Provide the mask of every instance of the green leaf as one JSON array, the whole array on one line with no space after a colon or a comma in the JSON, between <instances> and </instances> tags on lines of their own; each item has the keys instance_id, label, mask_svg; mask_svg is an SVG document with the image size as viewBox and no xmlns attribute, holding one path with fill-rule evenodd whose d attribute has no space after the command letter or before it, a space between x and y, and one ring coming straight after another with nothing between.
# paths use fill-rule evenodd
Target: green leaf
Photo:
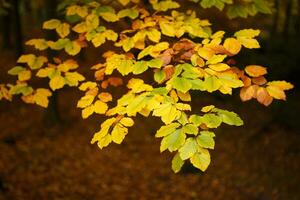
<instances>
[{"instance_id":1,"label":"green leaf","mask_svg":"<svg viewBox=\"0 0 300 200\"><path fill-rule=\"evenodd\" d=\"M204 149L201 149L201 151L193 155L190 160L193 166L199 169L204 172L208 167L210 163L211 159L210 160L210 155L208 151Z\"/></svg>"},{"instance_id":2,"label":"green leaf","mask_svg":"<svg viewBox=\"0 0 300 200\"><path fill-rule=\"evenodd\" d=\"M188 138L185 142L185 143L179 150L179 154L182 160L186 160L192 157L197 151L198 147L197 148L197 143L194 138Z\"/></svg>"},{"instance_id":3,"label":"green leaf","mask_svg":"<svg viewBox=\"0 0 300 200\"><path fill-rule=\"evenodd\" d=\"M192 87L192 84L189 79L177 77L174 77L172 80L172 86L179 91L185 93L189 91Z\"/></svg>"},{"instance_id":4,"label":"green leaf","mask_svg":"<svg viewBox=\"0 0 300 200\"><path fill-rule=\"evenodd\" d=\"M75 41L71 41L67 43L65 47L65 50L69 55L74 56L78 54L80 52L81 48L82 47L78 44L79 43Z\"/></svg>"},{"instance_id":5,"label":"green leaf","mask_svg":"<svg viewBox=\"0 0 300 200\"><path fill-rule=\"evenodd\" d=\"M184 163L184 162L180 157L178 152L173 158L172 161L172 170L176 173L178 173L181 169Z\"/></svg>"},{"instance_id":6,"label":"green leaf","mask_svg":"<svg viewBox=\"0 0 300 200\"><path fill-rule=\"evenodd\" d=\"M165 80L166 76L165 72L163 70L159 70L155 72L154 75L154 79L157 83L161 83Z\"/></svg>"},{"instance_id":7,"label":"green leaf","mask_svg":"<svg viewBox=\"0 0 300 200\"><path fill-rule=\"evenodd\" d=\"M134 19L138 17L139 13L136 9L124 9L120 11L119 11L117 15L118 15L119 18L130 17L128 18Z\"/></svg>"},{"instance_id":8,"label":"green leaf","mask_svg":"<svg viewBox=\"0 0 300 200\"><path fill-rule=\"evenodd\" d=\"M174 132L180 125L179 123L171 123L171 124L164 126L161 127L157 132L155 136L156 137L164 137Z\"/></svg>"},{"instance_id":9,"label":"green leaf","mask_svg":"<svg viewBox=\"0 0 300 200\"><path fill-rule=\"evenodd\" d=\"M162 22L158 25L160 25L160 27L162 34L170 37L175 37L176 31L176 30L173 24L171 24L167 22Z\"/></svg>"},{"instance_id":10,"label":"green leaf","mask_svg":"<svg viewBox=\"0 0 300 200\"><path fill-rule=\"evenodd\" d=\"M145 95L138 95L140 96L135 97L131 103L130 101L130 103L127 107L126 111L127 111L128 116L135 116L137 112L139 112L145 107L147 102L147 97L146 99Z\"/></svg>"},{"instance_id":11,"label":"green leaf","mask_svg":"<svg viewBox=\"0 0 300 200\"><path fill-rule=\"evenodd\" d=\"M193 124L188 124L186 125L182 128L182 129L184 133L190 134L197 135L199 130L198 127Z\"/></svg>"},{"instance_id":12,"label":"green leaf","mask_svg":"<svg viewBox=\"0 0 300 200\"><path fill-rule=\"evenodd\" d=\"M229 125L241 126L243 125L243 121L236 113L227 111L226 110L214 109L215 110L216 110L218 114L221 118L223 122Z\"/></svg>"},{"instance_id":13,"label":"green leaf","mask_svg":"<svg viewBox=\"0 0 300 200\"><path fill-rule=\"evenodd\" d=\"M214 149L215 143L214 139L212 138L215 136L213 132L205 131L201 131L199 136L197 136L197 139L196 139L199 145L204 148Z\"/></svg>"},{"instance_id":14,"label":"green leaf","mask_svg":"<svg viewBox=\"0 0 300 200\"><path fill-rule=\"evenodd\" d=\"M186 138L186 135L180 130L176 130L176 131L163 138L161 143L160 150L162 152L166 150L167 149L171 152L178 150L184 143Z\"/></svg>"},{"instance_id":15,"label":"green leaf","mask_svg":"<svg viewBox=\"0 0 300 200\"><path fill-rule=\"evenodd\" d=\"M157 107L153 112L153 116L161 117L162 121L166 124L169 124L180 117L181 112L177 110L176 106L171 103L164 103Z\"/></svg>"},{"instance_id":16,"label":"green leaf","mask_svg":"<svg viewBox=\"0 0 300 200\"><path fill-rule=\"evenodd\" d=\"M133 74L138 75L136 74L140 74L144 72L148 69L148 65L146 61L139 61L135 63L133 67L133 71L132 69Z\"/></svg>"},{"instance_id":17,"label":"green leaf","mask_svg":"<svg viewBox=\"0 0 300 200\"><path fill-rule=\"evenodd\" d=\"M177 2L170 0L163 0L161 1L160 1L156 3L153 4L153 9L157 11L166 11L170 9L172 9L179 8L180 6Z\"/></svg>"},{"instance_id":18,"label":"green leaf","mask_svg":"<svg viewBox=\"0 0 300 200\"><path fill-rule=\"evenodd\" d=\"M201 117L201 122L205 124L208 128L216 128L220 126L222 122L222 118L214 114L205 114L205 115Z\"/></svg>"},{"instance_id":19,"label":"green leaf","mask_svg":"<svg viewBox=\"0 0 300 200\"><path fill-rule=\"evenodd\" d=\"M219 89L221 86L221 84L219 80L216 76L209 76L207 77L206 77L203 83L204 88L209 92L210 92L210 93L215 91Z\"/></svg>"},{"instance_id":20,"label":"green leaf","mask_svg":"<svg viewBox=\"0 0 300 200\"><path fill-rule=\"evenodd\" d=\"M163 61L161 59L157 58L155 59L151 59L153 60L148 61L148 66L151 68L161 68L163 64Z\"/></svg>"},{"instance_id":21,"label":"green leaf","mask_svg":"<svg viewBox=\"0 0 300 200\"><path fill-rule=\"evenodd\" d=\"M17 75L23 71L27 70L23 67L19 66L16 66L12 68L8 71L8 74L13 75Z\"/></svg>"}]
</instances>

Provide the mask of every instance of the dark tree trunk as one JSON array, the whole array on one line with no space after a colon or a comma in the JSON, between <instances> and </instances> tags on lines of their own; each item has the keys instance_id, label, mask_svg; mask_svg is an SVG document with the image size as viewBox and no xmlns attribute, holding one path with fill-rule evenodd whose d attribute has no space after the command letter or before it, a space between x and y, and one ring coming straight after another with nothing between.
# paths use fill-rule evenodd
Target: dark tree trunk
<instances>
[{"instance_id":1,"label":"dark tree trunk","mask_svg":"<svg viewBox=\"0 0 300 200\"><path fill-rule=\"evenodd\" d=\"M276 10L274 16L273 20L273 24L272 33L275 35L279 34L278 33L279 16L280 10L280 4L279 0L275 0L275 4L274 6Z\"/></svg>"},{"instance_id":2,"label":"dark tree trunk","mask_svg":"<svg viewBox=\"0 0 300 200\"><path fill-rule=\"evenodd\" d=\"M54 90L53 94L50 99L48 107L45 113L44 120L46 125L49 126L53 126L59 124L61 121L61 119L58 107L58 92ZM47 1L49 0L45 1L45 6L46 10L45 14L46 20L53 19L51 18L56 18L56 11L57 1L55 0ZM49 40L56 40L57 38L56 34L55 34L52 32L47 32L46 35L46 39ZM49 49L48 51L47 49L47 56L49 59L50 61L53 57L57 56L57 52Z\"/></svg>"},{"instance_id":3,"label":"dark tree trunk","mask_svg":"<svg viewBox=\"0 0 300 200\"><path fill-rule=\"evenodd\" d=\"M290 35L290 27L292 16L292 0L287 0L287 2L285 14L285 18L284 29L283 34L287 36Z\"/></svg>"},{"instance_id":4,"label":"dark tree trunk","mask_svg":"<svg viewBox=\"0 0 300 200\"><path fill-rule=\"evenodd\" d=\"M15 24L15 42L16 56L19 57L23 52L23 43L22 26L21 19L19 9L19 0L12 0L13 9Z\"/></svg>"},{"instance_id":5,"label":"dark tree trunk","mask_svg":"<svg viewBox=\"0 0 300 200\"><path fill-rule=\"evenodd\" d=\"M8 14L2 17L2 22L3 28L2 26L3 40L3 48L8 49L12 47L11 40L11 32L12 34L11 27L11 16L9 12Z\"/></svg>"},{"instance_id":6,"label":"dark tree trunk","mask_svg":"<svg viewBox=\"0 0 300 200\"><path fill-rule=\"evenodd\" d=\"M298 0L298 7L296 19L295 26L295 33L297 37L300 33L300 0Z\"/></svg>"}]
</instances>

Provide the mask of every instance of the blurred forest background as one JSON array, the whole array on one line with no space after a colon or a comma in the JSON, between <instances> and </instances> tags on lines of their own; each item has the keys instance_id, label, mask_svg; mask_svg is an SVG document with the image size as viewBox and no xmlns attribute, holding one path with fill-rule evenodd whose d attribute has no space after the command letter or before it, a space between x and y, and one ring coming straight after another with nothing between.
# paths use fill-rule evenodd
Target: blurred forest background
<instances>
[{"instance_id":1,"label":"blurred forest background","mask_svg":"<svg viewBox=\"0 0 300 200\"><path fill-rule=\"evenodd\" d=\"M244 64L258 64L268 67L270 79L286 80L295 84L295 89L289 93L287 102L276 102L267 108L255 102L241 103L237 92L231 97L218 94L193 94L193 108L214 103L221 108L235 111L245 120L245 126L238 128L222 127L217 133L216 148L212 153L212 163L207 172L201 173L189 166L185 166L185 171L175 175L171 170L171 157L165 153L159 154L159 140L154 139L154 134L159 127L159 122L155 119L137 119L123 145L113 145L101 151L94 145L90 145L91 134L99 128L101 117L82 121L79 109L74 109L80 94L71 88L65 88L54 95L47 110L31 105L26 105L16 98L13 103L0 101L0 199L92 199L176 199L253 200L300 200L299 188L300 180L300 133L299 122L300 107L299 80L300 70L300 0L270 0L272 7L272 15L259 14L253 17L229 19L225 13L214 8L206 9L186 1L182 1L182 10L195 9L198 17L210 19L214 30L224 30L230 33L243 28L262 29L260 40L262 48L258 50L244 50L237 59ZM33 51L24 45L27 40L45 35L41 28L43 21L52 18L61 18L64 6L72 1L46 0L0 0L0 82L8 82L13 80L7 74L7 70L14 66L19 55ZM77 59L82 67L94 65L100 58L105 46L98 49L89 49L80 54ZM114 6L115 1L101 1ZM51 34L45 36L51 38Z\"/></svg>"}]
</instances>

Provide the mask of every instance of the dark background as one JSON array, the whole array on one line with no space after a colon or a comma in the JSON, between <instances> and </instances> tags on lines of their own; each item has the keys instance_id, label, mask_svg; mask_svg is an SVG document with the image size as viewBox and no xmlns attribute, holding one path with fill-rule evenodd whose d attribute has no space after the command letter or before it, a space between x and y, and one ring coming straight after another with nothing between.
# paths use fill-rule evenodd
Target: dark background
<instances>
[{"instance_id":1,"label":"dark background","mask_svg":"<svg viewBox=\"0 0 300 200\"><path fill-rule=\"evenodd\" d=\"M269 68L269 79L289 80L297 87L288 93L288 102L275 101L270 107L265 107L253 101L242 103L236 91L232 97L219 94L193 93L193 109L199 109L204 105L215 104L222 108L235 111L244 119L245 127L234 127L224 126L217 131L216 148L212 152L212 162L207 171L202 173L187 165L181 173L175 175L171 169L171 156L167 153L160 154L159 150L160 140L154 138L155 131L163 124L158 120L151 117L146 119L138 117L122 145L113 144L103 150L90 143L92 136L99 128L102 118L93 117L82 121L79 109L74 109L81 94L74 88L66 88L59 91L47 110L33 105L27 105L17 98L12 102L0 101L0 199L81 199L172 199L239 200L300 200L299 188L300 180L300 138L299 123L300 113L299 76L300 72L299 37L300 27L299 7L295 0L277 1L272 15L259 15L245 19L230 20L222 13L215 9L204 10L189 4L184 5L183 9L192 8L196 9L200 18L207 18L212 22L214 30L224 30L230 33L242 28L258 28L263 30L260 39L262 48L258 50L244 50L238 58L239 62L245 64L260 64ZM43 21L57 15L55 1L12 0L12 6L7 15L1 15L0 50L0 83L13 82L13 78L7 75L7 70L14 66L18 55L33 51L22 45L27 39L48 36L40 30ZM105 51L105 47L83 52L77 57L82 67L93 65L101 59L101 53Z\"/></svg>"}]
</instances>

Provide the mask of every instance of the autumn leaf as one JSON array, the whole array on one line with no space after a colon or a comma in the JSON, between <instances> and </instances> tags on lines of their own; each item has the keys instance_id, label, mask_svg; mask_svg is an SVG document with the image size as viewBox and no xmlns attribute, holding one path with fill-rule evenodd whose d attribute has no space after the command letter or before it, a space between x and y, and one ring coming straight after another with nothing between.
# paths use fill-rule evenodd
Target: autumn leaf
<instances>
[{"instance_id":1,"label":"autumn leaf","mask_svg":"<svg viewBox=\"0 0 300 200\"><path fill-rule=\"evenodd\" d=\"M63 87L65 84L66 83L64 78L60 75L55 75L55 76L51 78L49 84L50 88L54 91L58 89L63 88Z\"/></svg>"},{"instance_id":2,"label":"autumn leaf","mask_svg":"<svg viewBox=\"0 0 300 200\"><path fill-rule=\"evenodd\" d=\"M242 47L240 42L237 39L233 38L227 38L224 43L223 45L228 52L230 52L231 55L235 55L239 53L241 49L241 47Z\"/></svg>"},{"instance_id":3,"label":"autumn leaf","mask_svg":"<svg viewBox=\"0 0 300 200\"><path fill-rule=\"evenodd\" d=\"M246 73L252 77L259 77L264 75L267 74L267 69L264 67L257 65L250 65L245 68Z\"/></svg>"},{"instance_id":4,"label":"autumn leaf","mask_svg":"<svg viewBox=\"0 0 300 200\"><path fill-rule=\"evenodd\" d=\"M265 88L261 87L257 89L256 97L258 102L266 106L268 106L272 103L273 99L273 97L269 95L268 91Z\"/></svg>"}]
</instances>

